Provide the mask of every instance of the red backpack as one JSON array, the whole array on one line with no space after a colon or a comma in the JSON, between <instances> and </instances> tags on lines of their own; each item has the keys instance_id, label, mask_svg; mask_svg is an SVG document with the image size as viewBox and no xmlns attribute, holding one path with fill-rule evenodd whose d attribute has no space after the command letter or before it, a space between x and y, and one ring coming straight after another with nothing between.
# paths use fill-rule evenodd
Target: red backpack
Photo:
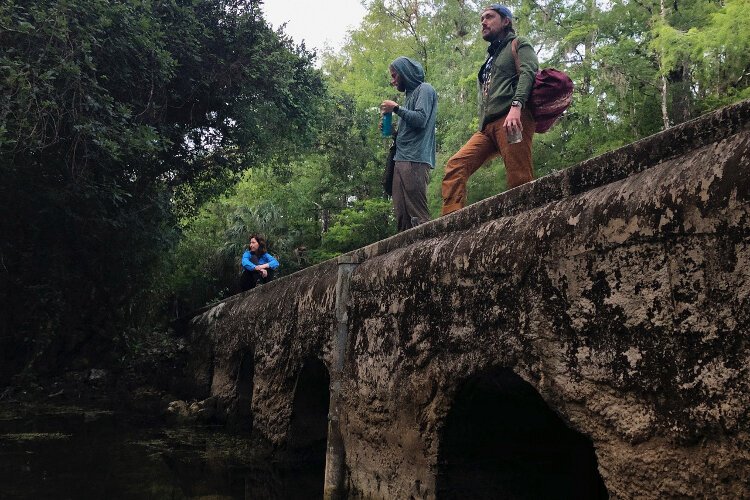
<instances>
[{"instance_id":1,"label":"red backpack","mask_svg":"<svg viewBox=\"0 0 750 500\"><path fill-rule=\"evenodd\" d=\"M539 70L536 74L534 84L527 104L535 120L537 133L542 133L547 131L571 104L573 91L573 83L569 76L563 72L552 68ZM513 39L511 43L511 49L515 61L517 72L520 73L520 65L517 52L518 39Z\"/></svg>"}]
</instances>

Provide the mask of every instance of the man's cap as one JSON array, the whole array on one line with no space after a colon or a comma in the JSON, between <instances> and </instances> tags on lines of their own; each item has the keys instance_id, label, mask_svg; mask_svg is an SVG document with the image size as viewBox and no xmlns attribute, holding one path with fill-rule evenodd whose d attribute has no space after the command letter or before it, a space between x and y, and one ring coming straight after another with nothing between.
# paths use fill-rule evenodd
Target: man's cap
<instances>
[{"instance_id":1,"label":"man's cap","mask_svg":"<svg viewBox=\"0 0 750 500\"><path fill-rule=\"evenodd\" d=\"M494 3L484 8L484 10L494 10L504 17L512 19L513 18L511 10L507 7L498 3Z\"/></svg>"}]
</instances>

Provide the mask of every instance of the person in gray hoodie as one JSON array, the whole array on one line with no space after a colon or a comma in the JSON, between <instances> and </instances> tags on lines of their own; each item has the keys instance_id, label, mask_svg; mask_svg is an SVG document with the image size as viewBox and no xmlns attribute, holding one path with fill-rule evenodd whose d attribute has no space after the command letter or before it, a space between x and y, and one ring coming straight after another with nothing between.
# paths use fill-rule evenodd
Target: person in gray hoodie
<instances>
[{"instance_id":1,"label":"person in gray hoodie","mask_svg":"<svg viewBox=\"0 0 750 500\"><path fill-rule=\"evenodd\" d=\"M383 113L393 112L399 119L396 141L395 165L392 190L393 202L399 232L416 226L430 219L426 195L430 169L435 167L435 128L438 96L434 88L428 83L424 82L424 70L420 63L410 58L402 56L395 59L390 65L391 85L401 92L405 92L405 98L402 106L391 100L384 100L380 106Z\"/></svg>"}]
</instances>

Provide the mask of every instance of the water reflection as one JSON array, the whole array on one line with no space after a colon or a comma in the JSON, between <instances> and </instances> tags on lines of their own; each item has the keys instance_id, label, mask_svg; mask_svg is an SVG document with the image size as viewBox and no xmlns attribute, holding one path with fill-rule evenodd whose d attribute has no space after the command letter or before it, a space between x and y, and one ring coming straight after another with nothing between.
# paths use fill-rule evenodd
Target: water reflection
<instances>
[{"instance_id":1,"label":"water reflection","mask_svg":"<svg viewBox=\"0 0 750 500\"><path fill-rule=\"evenodd\" d=\"M306 499L322 497L322 464L272 460L266 450L248 436L230 435L217 428L166 428L157 422L121 413L76 407L3 404L0 408L0 499L132 499Z\"/></svg>"}]
</instances>

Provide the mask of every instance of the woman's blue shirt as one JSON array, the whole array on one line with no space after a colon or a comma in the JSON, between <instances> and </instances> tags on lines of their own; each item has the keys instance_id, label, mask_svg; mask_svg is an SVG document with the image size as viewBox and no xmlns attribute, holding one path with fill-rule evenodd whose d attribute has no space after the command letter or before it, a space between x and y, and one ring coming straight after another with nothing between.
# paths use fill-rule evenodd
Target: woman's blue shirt
<instances>
[{"instance_id":1,"label":"woman's blue shirt","mask_svg":"<svg viewBox=\"0 0 750 500\"><path fill-rule=\"evenodd\" d=\"M269 264L269 267L274 270L279 267L278 261L270 254L266 252L262 256L258 257L258 264L252 264L251 259L252 254L250 250L245 250L242 257L242 267L252 272L255 269L256 265Z\"/></svg>"}]
</instances>

